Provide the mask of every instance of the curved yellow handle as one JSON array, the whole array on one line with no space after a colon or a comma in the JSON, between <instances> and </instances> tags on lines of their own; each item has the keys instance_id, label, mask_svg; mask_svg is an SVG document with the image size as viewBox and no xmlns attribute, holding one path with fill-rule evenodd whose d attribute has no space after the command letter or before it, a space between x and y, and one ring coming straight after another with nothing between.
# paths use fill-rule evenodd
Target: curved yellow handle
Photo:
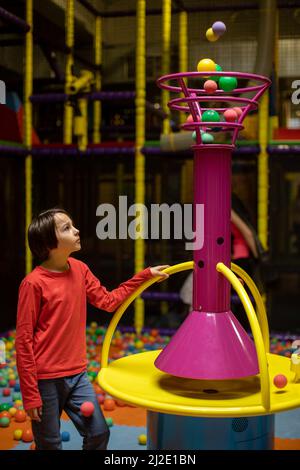
<instances>
[{"instance_id":1,"label":"curved yellow handle","mask_svg":"<svg viewBox=\"0 0 300 470\"><path fill-rule=\"evenodd\" d=\"M249 296L236 275L226 266L222 263L218 263L216 267L217 271L223 274L233 287L237 293L243 305L249 321L255 344L257 354L260 373L261 386L262 402L263 407L267 410L270 409L270 385L266 352L259 323Z\"/></svg>"},{"instance_id":2,"label":"curved yellow handle","mask_svg":"<svg viewBox=\"0 0 300 470\"><path fill-rule=\"evenodd\" d=\"M270 352L269 328L268 323L267 316L264 303L260 293L257 287L254 282L251 278L242 268L235 264L231 262L231 267L232 271L240 277L245 283L249 289L255 301L257 308L257 315L263 337L264 345L266 352Z\"/></svg>"},{"instance_id":3,"label":"curved yellow handle","mask_svg":"<svg viewBox=\"0 0 300 470\"><path fill-rule=\"evenodd\" d=\"M116 311L109 325L104 339L101 358L101 367L103 368L108 366L109 349L113 335L117 326L125 311L128 307L143 291L156 282L161 278L158 276L145 282L134 292L130 295ZM193 261L181 263L167 268L163 271L170 275L183 271L193 269L194 265Z\"/></svg>"}]
</instances>

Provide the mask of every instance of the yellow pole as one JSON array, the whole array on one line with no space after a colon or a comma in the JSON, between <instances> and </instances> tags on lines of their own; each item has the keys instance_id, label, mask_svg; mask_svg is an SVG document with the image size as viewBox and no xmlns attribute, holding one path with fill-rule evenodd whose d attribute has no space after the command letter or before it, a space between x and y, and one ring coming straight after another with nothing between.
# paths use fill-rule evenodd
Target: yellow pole
<instances>
[{"instance_id":1,"label":"yellow pole","mask_svg":"<svg viewBox=\"0 0 300 470\"><path fill-rule=\"evenodd\" d=\"M268 247L268 197L269 179L268 156L267 150L268 140L269 116L269 97L268 92L263 95L259 110L259 135L260 153L258 157L258 235L263 246L266 250Z\"/></svg>"},{"instance_id":2,"label":"yellow pole","mask_svg":"<svg viewBox=\"0 0 300 470\"><path fill-rule=\"evenodd\" d=\"M73 58L74 36L74 0L67 0L66 7L65 25L66 31L66 45L69 49L66 59L65 80L65 93L69 93L69 88L72 81L73 71L73 64L74 66ZM73 112L73 108L67 100L64 107L64 143L68 144L72 143Z\"/></svg>"},{"instance_id":3,"label":"yellow pole","mask_svg":"<svg viewBox=\"0 0 300 470\"><path fill-rule=\"evenodd\" d=\"M188 17L187 12L183 11L179 13L179 72L188 72ZM182 124L186 121L186 117L185 113L181 112L179 113L180 123Z\"/></svg>"},{"instance_id":4,"label":"yellow pole","mask_svg":"<svg viewBox=\"0 0 300 470\"><path fill-rule=\"evenodd\" d=\"M101 82L101 72L99 68L102 63L102 18L99 16L97 16L95 22L94 51L95 49L95 64L98 68L95 74L95 90L100 92L102 83ZM101 124L101 102L96 100L93 105L94 112L93 129L93 142L98 144L101 140L100 128Z\"/></svg>"},{"instance_id":5,"label":"yellow pole","mask_svg":"<svg viewBox=\"0 0 300 470\"><path fill-rule=\"evenodd\" d=\"M146 87L145 66L146 44L145 36L146 30L146 0L137 0L136 46L136 98L135 102L136 108L136 124L135 159L135 200L136 204L144 204L145 200L145 158L141 151L145 141L145 121L146 99ZM145 243L142 237L135 239L135 272L138 272L144 268L145 256ZM144 301L139 297L135 302L135 316L134 320L136 332L139 334L144 326ZM143 234L143 226L141 223L140 228L140 233Z\"/></svg>"},{"instance_id":6,"label":"yellow pole","mask_svg":"<svg viewBox=\"0 0 300 470\"><path fill-rule=\"evenodd\" d=\"M26 21L30 28L25 37L25 71L24 94L24 135L23 140L27 149L31 149L32 143L32 107L30 97L32 95L33 81L33 32L32 34L33 26L33 0L26 0ZM30 154L26 156L25 163L25 242L25 263L26 275L32 270L32 256L28 245L27 236L27 231L32 219L32 157Z\"/></svg>"},{"instance_id":7,"label":"yellow pole","mask_svg":"<svg viewBox=\"0 0 300 470\"><path fill-rule=\"evenodd\" d=\"M86 150L88 143L88 103L86 98L82 98L78 100L78 104L81 115L80 117L80 121L82 124L81 133L79 136L78 142L78 146L79 150L84 151Z\"/></svg>"},{"instance_id":8,"label":"yellow pole","mask_svg":"<svg viewBox=\"0 0 300 470\"><path fill-rule=\"evenodd\" d=\"M162 11L162 49L162 75L170 73L171 40L171 0L163 0ZM168 115L163 121L163 134L170 134L170 124L168 102L169 102L170 94L168 90L162 90L162 107L164 112Z\"/></svg>"}]
</instances>

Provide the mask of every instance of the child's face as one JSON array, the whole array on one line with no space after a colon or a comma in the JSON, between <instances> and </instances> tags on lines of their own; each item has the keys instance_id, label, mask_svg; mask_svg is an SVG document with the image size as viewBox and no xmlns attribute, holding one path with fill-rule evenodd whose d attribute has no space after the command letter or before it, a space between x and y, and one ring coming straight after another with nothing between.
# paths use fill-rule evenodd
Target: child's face
<instances>
[{"instance_id":1,"label":"child's face","mask_svg":"<svg viewBox=\"0 0 300 470\"><path fill-rule=\"evenodd\" d=\"M58 213L54 215L56 230L56 235L58 243L56 250L64 252L68 255L73 252L78 251L81 249L79 230L73 226L73 222L66 214L62 213Z\"/></svg>"}]
</instances>

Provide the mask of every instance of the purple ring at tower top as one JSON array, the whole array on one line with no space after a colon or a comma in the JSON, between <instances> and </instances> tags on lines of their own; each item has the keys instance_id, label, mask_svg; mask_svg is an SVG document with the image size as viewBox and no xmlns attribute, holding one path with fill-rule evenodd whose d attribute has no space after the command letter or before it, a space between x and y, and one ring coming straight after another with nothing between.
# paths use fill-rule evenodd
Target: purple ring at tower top
<instances>
[{"instance_id":1,"label":"purple ring at tower top","mask_svg":"<svg viewBox=\"0 0 300 470\"><path fill-rule=\"evenodd\" d=\"M226 31L226 26L223 22L219 21L217 21L213 23L212 27L213 33L219 36L223 35Z\"/></svg>"}]
</instances>

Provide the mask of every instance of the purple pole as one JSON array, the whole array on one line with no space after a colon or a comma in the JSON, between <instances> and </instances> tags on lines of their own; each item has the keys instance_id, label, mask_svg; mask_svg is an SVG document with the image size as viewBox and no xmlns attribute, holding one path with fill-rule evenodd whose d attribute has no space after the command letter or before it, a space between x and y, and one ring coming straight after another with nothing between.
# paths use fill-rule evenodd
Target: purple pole
<instances>
[{"instance_id":1,"label":"purple pole","mask_svg":"<svg viewBox=\"0 0 300 470\"><path fill-rule=\"evenodd\" d=\"M5 8L0 7L0 18L1 18L5 21L14 25L18 27L19 30L21 30L26 33L27 32L30 30L30 27L26 22L15 15L11 13L4 9Z\"/></svg>"}]
</instances>

